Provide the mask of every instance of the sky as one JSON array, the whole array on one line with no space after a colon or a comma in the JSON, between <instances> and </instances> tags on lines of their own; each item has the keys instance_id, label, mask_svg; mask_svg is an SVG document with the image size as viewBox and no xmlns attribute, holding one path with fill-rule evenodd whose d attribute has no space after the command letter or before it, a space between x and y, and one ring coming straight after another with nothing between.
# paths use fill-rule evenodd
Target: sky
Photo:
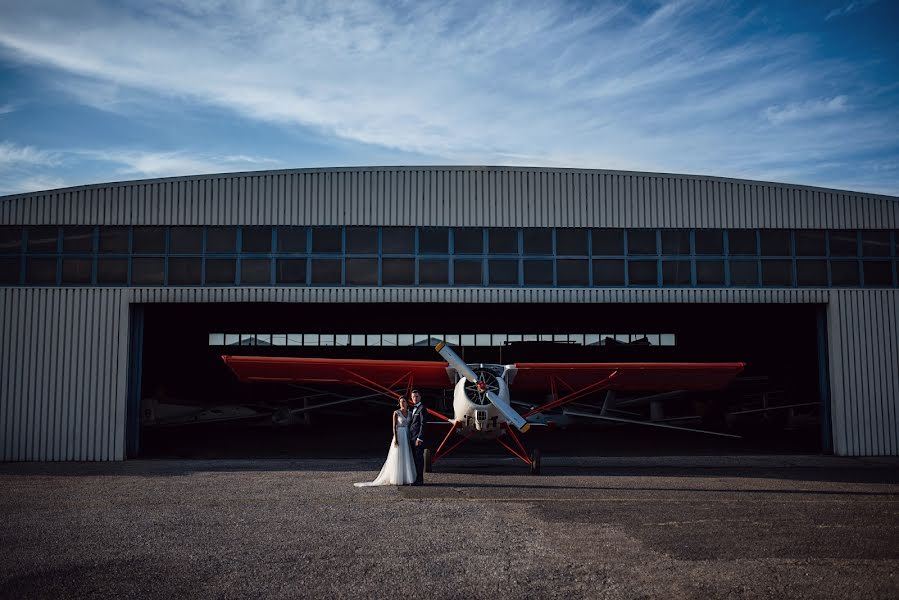
<instances>
[{"instance_id":1,"label":"sky","mask_svg":"<svg viewBox=\"0 0 899 600\"><path fill-rule=\"evenodd\" d=\"M695 0L456 2L452 0L337 1L249 0L0 0L0 195L87 184L193 174L343 166L472 165L566 167L697 174L828 187L899 196L899 0L808 0L757 2Z\"/></svg>"}]
</instances>

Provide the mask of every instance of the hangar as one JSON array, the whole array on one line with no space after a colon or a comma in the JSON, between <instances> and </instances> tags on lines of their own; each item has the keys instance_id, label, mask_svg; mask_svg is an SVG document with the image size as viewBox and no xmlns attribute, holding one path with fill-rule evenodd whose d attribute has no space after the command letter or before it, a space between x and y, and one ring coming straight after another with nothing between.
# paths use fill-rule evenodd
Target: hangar
<instances>
[{"instance_id":1,"label":"hangar","mask_svg":"<svg viewBox=\"0 0 899 600\"><path fill-rule=\"evenodd\" d=\"M564 357L568 361L742 361L747 368L733 388L715 397L684 397L650 420L698 420L724 431L750 432L746 439L780 437L800 450L858 456L899 454L899 198L811 187L700 176L592 170L497 167L383 167L311 169L194 176L93 185L0 197L0 460L118 460L141 455L159 401L242 418L263 406L275 418L348 397L268 386L249 389L233 380L220 358L223 354L434 359L432 344L441 340L464 349L467 362L500 363ZM338 405L346 419L385 411L384 406L370 399Z\"/></svg>"}]
</instances>

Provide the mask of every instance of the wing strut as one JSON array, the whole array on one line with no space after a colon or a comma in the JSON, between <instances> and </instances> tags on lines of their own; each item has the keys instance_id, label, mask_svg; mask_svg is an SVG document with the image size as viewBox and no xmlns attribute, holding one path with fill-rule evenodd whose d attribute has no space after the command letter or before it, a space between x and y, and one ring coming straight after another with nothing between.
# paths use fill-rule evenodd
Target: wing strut
<instances>
[{"instance_id":1,"label":"wing strut","mask_svg":"<svg viewBox=\"0 0 899 600\"><path fill-rule=\"evenodd\" d=\"M618 375L620 371L616 370L605 378L571 393L558 399L537 407L524 414L524 418L553 409L576 400L586 395L606 388Z\"/></svg>"}]
</instances>

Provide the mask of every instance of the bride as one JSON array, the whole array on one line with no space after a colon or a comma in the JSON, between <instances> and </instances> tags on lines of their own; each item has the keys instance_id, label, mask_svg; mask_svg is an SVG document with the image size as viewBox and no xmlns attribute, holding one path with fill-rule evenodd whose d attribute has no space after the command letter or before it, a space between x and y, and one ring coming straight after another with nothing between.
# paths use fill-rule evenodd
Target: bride
<instances>
[{"instance_id":1,"label":"bride","mask_svg":"<svg viewBox=\"0 0 899 600\"><path fill-rule=\"evenodd\" d=\"M407 426L409 417L408 400L402 396L399 400L399 409L394 412L392 418L394 436L385 462L377 477L372 482L354 483L355 486L360 487L390 485L407 485L413 483L416 478L416 471L410 445L408 439Z\"/></svg>"}]
</instances>

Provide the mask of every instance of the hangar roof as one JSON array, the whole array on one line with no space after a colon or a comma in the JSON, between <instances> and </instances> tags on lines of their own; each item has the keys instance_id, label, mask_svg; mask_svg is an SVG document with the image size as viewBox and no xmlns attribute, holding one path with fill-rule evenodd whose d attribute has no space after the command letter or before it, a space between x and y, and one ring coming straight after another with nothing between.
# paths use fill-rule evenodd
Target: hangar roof
<instances>
[{"instance_id":1,"label":"hangar roof","mask_svg":"<svg viewBox=\"0 0 899 600\"><path fill-rule=\"evenodd\" d=\"M0 224L275 224L505 226L628 227L899 228L899 197L796 185L696 175L599 170L492 166L410 166L406 167L345 167L264 171L189 176L96 184L0 197Z\"/></svg>"}]
</instances>

